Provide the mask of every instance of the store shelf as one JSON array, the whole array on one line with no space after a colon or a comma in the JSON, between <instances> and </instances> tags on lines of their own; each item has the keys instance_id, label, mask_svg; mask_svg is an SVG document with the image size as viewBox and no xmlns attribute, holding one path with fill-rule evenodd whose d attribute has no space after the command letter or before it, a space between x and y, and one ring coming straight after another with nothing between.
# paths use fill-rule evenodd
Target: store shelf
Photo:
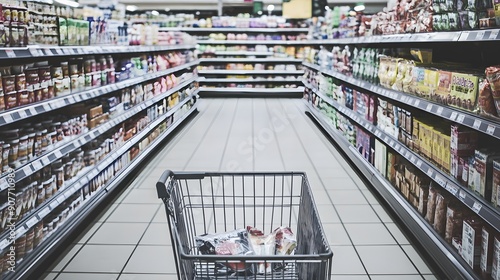
<instances>
[{"instance_id":1,"label":"store shelf","mask_svg":"<svg viewBox=\"0 0 500 280\"><path fill-rule=\"evenodd\" d=\"M289 83L287 82L293 83L297 83L302 82L302 78L284 79L279 79L255 78L251 79L245 78L205 78L203 77L198 79L198 82L207 83Z\"/></svg>"},{"instance_id":2,"label":"store shelf","mask_svg":"<svg viewBox=\"0 0 500 280\"><path fill-rule=\"evenodd\" d=\"M138 84L174 73L178 71L198 65L199 61L194 61L185 64L161 71L134 78L108 85L94 88L58 97L21 107L17 107L7 111L0 113L0 127L11 124L14 122L35 116L55 110L80 102L88 100L116 91Z\"/></svg>"},{"instance_id":3,"label":"store shelf","mask_svg":"<svg viewBox=\"0 0 500 280\"><path fill-rule=\"evenodd\" d=\"M197 40L198 45L199 44L206 45L310 45L309 41L305 40L301 41L290 40L284 41L286 40Z\"/></svg>"},{"instance_id":4,"label":"store shelf","mask_svg":"<svg viewBox=\"0 0 500 280\"><path fill-rule=\"evenodd\" d=\"M16 273L9 273L2 279L26 279L36 269L43 257L51 254L62 241L61 239L70 235L81 222L91 215L93 209L95 209L102 199L116 188L153 150L181 124L191 115L197 110L198 103L195 103L182 117L170 125L164 133L157 138L126 167L121 170L110 182L95 193L81 206L73 216L69 219L57 230L57 234L53 234L45 240L19 263L16 267ZM50 200L59 202L59 197L63 197L62 201L78 191L86 184L88 184L93 178L119 158L132 147L138 143L156 127L177 111L182 106L196 96L195 92L175 106L168 112L154 121L145 129L131 139L116 151L106 157L97 167L91 168L83 175L79 177L80 181L67 188L65 192L60 193ZM39 214L47 215L53 209L50 204L44 207L31 219L36 218L37 222L43 219ZM16 230L16 236L18 237L27 232L27 223L20 225ZM5 250L4 241L7 237L0 237L0 249Z\"/></svg>"},{"instance_id":5,"label":"store shelf","mask_svg":"<svg viewBox=\"0 0 500 280\"><path fill-rule=\"evenodd\" d=\"M223 88L202 87L200 90L200 96L205 97L299 97L303 96L304 87L290 88Z\"/></svg>"},{"instance_id":6,"label":"store shelf","mask_svg":"<svg viewBox=\"0 0 500 280\"><path fill-rule=\"evenodd\" d=\"M306 84L306 87L310 88L315 93L338 111L353 121L405 158L444 189L454 196L478 215L498 231L500 231L500 210L493 207L483 198L479 196L472 191L464 187L453 177L439 169L426 159L416 153L397 140L380 129L350 109L342 105L321 93L316 89L312 88Z\"/></svg>"},{"instance_id":7,"label":"store shelf","mask_svg":"<svg viewBox=\"0 0 500 280\"><path fill-rule=\"evenodd\" d=\"M164 93L156 96L153 98L136 105L119 116L114 117L104 124L100 125L86 133L80 135L61 145L42 156L26 164L22 167L16 170L14 180L17 182L28 177L35 172L50 164L65 155L84 145L102 135L112 128L168 96L187 86L196 80L196 76L186 81L185 81ZM0 180L0 192L5 190L9 187L6 174Z\"/></svg>"},{"instance_id":8,"label":"store shelf","mask_svg":"<svg viewBox=\"0 0 500 280\"><path fill-rule=\"evenodd\" d=\"M273 57L271 58L200 58L199 61L201 63L282 63L288 63L286 64L295 63L301 63L302 61L301 59L285 58L277 58Z\"/></svg>"},{"instance_id":9,"label":"store shelf","mask_svg":"<svg viewBox=\"0 0 500 280\"><path fill-rule=\"evenodd\" d=\"M93 55L97 54L101 55L121 53L135 53L154 52L193 49L197 47L193 45L179 45L157 46L80 46L42 46L32 45L34 46L7 48L0 48L0 60L6 60L26 58L33 58L42 57L47 60L50 57L70 56Z\"/></svg>"},{"instance_id":10,"label":"store shelf","mask_svg":"<svg viewBox=\"0 0 500 280\"><path fill-rule=\"evenodd\" d=\"M462 110L451 107L438 104L428 100L404 93L371 84L371 83L360 80L332 71L325 71L316 65L304 62L303 65L310 68L358 87L395 101L400 102L406 105L422 110L440 117L474 129L478 131L499 139L500 139L500 123L482 117Z\"/></svg>"},{"instance_id":11,"label":"store shelf","mask_svg":"<svg viewBox=\"0 0 500 280\"><path fill-rule=\"evenodd\" d=\"M106 160L103 160L94 167L88 168L82 172L82 175L72 180L54 196L40 206L36 211L32 212L29 216L25 217L16 224L16 239L24 234L37 223L41 221L52 211L77 191L88 182L120 157L123 153L127 151L147 135L148 135L150 131L174 113L178 109L199 93L196 91L171 109L167 113L155 120L146 127L150 129L144 129L132 138L134 141L129 141L112 153L106 156ZM10 243L9 241L11 237L9 232L5 232L0 237L0 251L3 251Z\"/></svg>"},{"instance_id":12,"label":"store shelf","mask_svg":"<svg viewBox=\"0 0 500 280\"><path fill-rule=\"evenodd\" d=\"M274 55L274 52L266 52L246 51L215 51L215 55L226 56L270 56Z\"/></svg>"},{"instance_id":13,"label":"store shelf","mask_svg":"<svg viewBox=\"0 0 500 280\"><path fill-rule=\"evenodd\" d=\"M302 32L306 33L310 30L307 28L239 28L235 27L221 28L216 27L214 28L202 28L176 27L170 28L160 28L159 31L170 31L193 32L197 32L220 33L226 33L224 32L233 33L302 33Z\"/></svg>"},{"instance_id":14,"label":"store shelf","mask_svg":"<svg viewBox=\"0 0 500 280\"><path fill-rule=\"evenodd\" d=\"M326 45L343 44L367 44L404 43L424 43L469 42L477 42L496 41L500 40L499 29L485 29L483 30L460 31L444 32L421 33L407 34L379 35L373 36L359 37L338 39L320 40L311 40L307 42L310 44Z\"/></svg>"},{"instance_id":15,"label":"store shelf","mask_svg":"<svg viewBox=\"0 0 500 280\"><path fill-rule=\"evenodd\" d=\"M200 70L197 72L201 75L281 75L303 75L305 71L301 70Z\"/></svg>"},{"instance_id":16,"label":"store shelf","mask_svg":"<svg viewBox=\"0 0 500 280\"><path fill-rule=\"evenodd\" d=\"M440 266L449 279L478 279L470 268L454 250L451 246L447 244L441 237L437 236L432 228L414 208L396 190L373 166L367 162L333 126L317 109L313 107L306 101L306 105L310 114L323 129L335 142L345 154L372 184L387 203L391 207L401 220L411 231L436 264Z\"/></svg>"}]
</instances>

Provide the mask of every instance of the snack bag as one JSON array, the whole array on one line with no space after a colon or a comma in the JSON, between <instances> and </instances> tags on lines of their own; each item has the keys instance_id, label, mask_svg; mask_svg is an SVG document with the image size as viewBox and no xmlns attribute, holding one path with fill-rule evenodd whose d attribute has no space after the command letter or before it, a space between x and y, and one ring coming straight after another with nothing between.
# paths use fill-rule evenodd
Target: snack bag
<instances>
[{"instance_id":1,"label":"snack bag","mask_svg":"<svg viewBox=\"0 0 500 280\"><path fill-rule=\"evenodd\" d=\"M492 97L493 97L495 105L498 114L500 111L500 65L496 65L498 66L493 66L486 68L485 73L486 77L491 88Z\"/></svg>"},{"instance_id":2,"label":"snack bag","mask_svg":"<svg viewBox=\"0 0 500 280\"><path fill-rule=\"evenodd\" d=\"M276 243L276 247L275 254L278 255L292 255L297 245L297 242L291 229L292 228L286 227L279 227L272 232L275 236Z\"/></svg>"},{"instance_id":3,"label":"snack bag","mask_svg":"<svg viewBox=\"0 0 500 280\"><path fill-rule=\"evenodd\" d=\"M213 255L252 255L254 254L248 241L248 234L245 229L241 229L219 234L204 234L195 238L198 249L202 254ZM250 266L240 262L223 263L234 272L242 272L248 270Z\"/></svg>"},{"instance_id":4,"label":"snack bag","mask_svg":"<svg viewBox=\"0 0 500 280\"><path fill-rule=\"evenodd\" d=\"M266 235L261 231L252 227L248 226L247 229L248 233L248 237L250 241L252 248L256 255L266 256L269 255L274 255L275 249L275 238L274 234L270 234ZM256 269L257 274L267 274L272 273L271 263L259 263Z\"/></svg>"},{"instance_id":5,"label":"snack bag","mask_svg":"<svg viewBox=\"0 0 500 280\"><path fill-rule=\"evenodd\" d=\"M479 95L478 98L479 110L480 114L491 117L498 117L498 112L500 112L500 99L495 102L493 96L491 88L487 78L480 83Z\"/></svg>"}]
</instances>

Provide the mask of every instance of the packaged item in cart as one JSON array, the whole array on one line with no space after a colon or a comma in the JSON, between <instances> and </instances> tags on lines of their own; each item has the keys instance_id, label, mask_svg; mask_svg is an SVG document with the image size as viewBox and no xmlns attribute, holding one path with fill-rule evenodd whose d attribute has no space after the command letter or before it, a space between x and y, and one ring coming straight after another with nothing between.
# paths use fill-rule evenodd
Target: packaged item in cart
<instances>
[{"instance_id":1,"label":"packaged item in cart","mask_svg":"<svg viewBox=\"0 0 500 280\"><path fill-rule=\"evenodd\" d=\"M233 255L253 255L254 253L251 249L248 238L248 232L244 229L236 230L219 234L207 234L196 237L196 242L198 249L202 254L213 255L224 255L228 256ZM241 272L250 268L248 265L238 262L223 263L234 272Z\"/></svg>"},{"instance_id":2,"label":"packaged item in cart","mask_svg":"<svg viewBox=\"0 0 500 280\"><path fill-rule=\"evenodd\" d=\"M279 227L273 231L274 237L275 235L276 245L276 250L275 254L278 255L292 255L297 245L297 242L291 228L287 227Z\"/></svg>"},{"instance_id":3,"label":"packaged item in cart","mask_svg":"<svg viewBox=\"0 0 500 280\"><path fill-rule=\"evenodd\" d=\"M261 231L252 227L248 226L247 228L249 241L252 247L253 252L257 255L265 256L274 255L275 249L275 234L270 234L266 235ZM272 273L272 268L271 263L259 263L255 270L259 274L265 274Z\"/></svg>"}]
</instances>

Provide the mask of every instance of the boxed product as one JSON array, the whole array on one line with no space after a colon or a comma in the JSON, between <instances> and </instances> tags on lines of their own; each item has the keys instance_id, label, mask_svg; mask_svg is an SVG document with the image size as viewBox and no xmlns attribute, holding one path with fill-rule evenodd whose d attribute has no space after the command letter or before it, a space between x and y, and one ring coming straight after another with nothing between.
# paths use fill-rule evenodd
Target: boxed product
<instances>
[{"instance_id":1,"label":"boxed product","mask_svg":"<svg viewBox=\"0 0 500 280\"><path fill-rule=\"evenodd\" d=\"M451 93L451 88L452 72L444 70L438 70L438 86L436 92L434 96L431 96L431 99L439 103L445 104Z\"/></svg>"},{"instance_id":2,"label":"boxed product","mask_svg":"<svg viewBox=\"0 0 500 280\"><path fill-rule=\"evenodd\" d=\"M442 151L442 166L445 171L449 172L451 168L451 137L447 135L443 134L442 133L443 146L441 147Z\"/></svg>"},{"instance_id":3,"label":"boxed product","mask_svg":"<svg viewBox=\"0 0 500 280\"><path fill-rule=\"evenodd\" d=\"M500 280L500 236L496 235L498 236L495 236L493 246L492 265L491 279L498 280Z\"/></svg>"},{"instance_id":4,"label":"boxed product","mask_svg":"<svg viewBox=\"0 0 500 280\"><path fill-rule=\"evenodd\" d=\"M447 103L448 105L458 107L466 110L473 111L475 108L479 90L479 84L480 80L478 75L470 74L463 73L453 72L452 76L452 80L450 98Z\"/></svg>"},{"instance_id":5,"label":"boxed product","mask_svg":"<svg viewBox=\"0 0 500 280\"><path fill-rule=\"evenodd\" d=\"M493 163L493 169L492 190L492 196L491 201L493 205L499 207L500 205L500 161L498 160L494 160Z\"/></svg>"},{"instance_id":6,"label":"boxed product","mask_svg":"<svg viewBox=\"0 0 500 280\"><path fill-rule=\"evenodd\" d=\"M375 163L374 165L377 170L382 174L382 176L386 177L387 171L386 160L387 162L387 147L377 139L375 139L375 157L374 159Z\"/></svg>"},{"instance_id":7,"label":"boxed product","mask_svg":"<svg viewBox=\"0 0 500 280\"><path fill-rule=\"evenodd\" d=\"M430 98L435 95L438 87L439 75L438 69L426 68L424 72L424 85L428 92L424 92L423 91L422 96L426 98Z\"/></svg>"},{"instance_id":8,"label":"boxed product","mask_svg":"<svg viewBox=\"0 0 500 280\"><path fill-rule=\"evenodd\" d=\"M387 153L387 178L394 186L396 183L396 164L397 164L396 160L396 156L393 152L389 151Z\"/></svg>"},{"instance_id":9,"label":"boxed product","mask_svg":"<svg viewBox=\"0 0 500 280\"><path fill-rule=\"evenodd\" d=\"M471 217L464 220L463 224L462 241L462 252L461 254L463 258L471 268L473 268L476 272L480 271L481 246L482 236L482 230L483 224L478 217Z\"/></svg>"},{"instance_id":10,"label":"boxed product","mask_svg":"<svg viewBox=\"0 0 500 280\"><path fill-rule=\"evenodd\" d=\"M493 160L500 159L500 155L492 151L484 150L476 150L475 155L474 166L475 170L474 185L475 189L474 190L487 200L491 202L492 192L493 166Z\"/></svg>"},{"instance_id":11,"label":"boxed product","mask_svg":"<svg viewBox=\"0 0 500 280\"><path fill-rule=\"evenodd\" d=\"M493 251L494 235L494 231L491 227L483 226L482 231L481 238L482 236L481 247L480 267L482 279L490 279L492 266Z\"/></svg>"},{"instance_id":12,"label":"boxed product","mask_svg":"<svg viewBox=\"0 0 500 280\"><path fill-rule=\"evenodd\" d=\"M419 190L419 203L417 208L419 213L423 216L426 216L427 211L427 207L429 194L429 190L428 186L422 184Z\"/></svg>"},{"instance_id":13,"label":"boxed product","mask_svg":"<svg viewBox=\"0 0 500 280\"><path fill-rule=\"evenodd\" d=\"M451 124L451 130L450 147L452 155L463 156L468 156L473 155L478 143L478 132L474 130L465 127L457 124Z\"/></svg>"},{"instance_id":14,"label":"boxed product","mask_svg":"<svg viewBox=\"0 0 500 280\"><path fill-rule=\"evenodd\" d=\"M362 128L356 127L356 147L358 151L368 162L372 162L372 149L373 147L371 142L372 138L370 134L366 133Z\"/></svg>"},{"instance_id":15,"label":"boxed product","mask_svg":"<svg viewBox=\"0 0 500 280\"><path fill-rule=\"evenodd\" d=\"M456 237L461 237L462 233L463 221L463 212L462 208L458 205L450 203L447 208L446 218L446 222L445 239L448 243L452 244L452 239Z\"/></svg>"}]
</instances>

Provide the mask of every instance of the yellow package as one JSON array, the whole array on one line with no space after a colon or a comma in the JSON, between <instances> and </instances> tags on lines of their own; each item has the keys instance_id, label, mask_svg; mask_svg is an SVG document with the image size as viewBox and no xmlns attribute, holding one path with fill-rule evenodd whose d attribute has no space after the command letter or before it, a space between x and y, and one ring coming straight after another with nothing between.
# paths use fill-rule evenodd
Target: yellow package
<instances>
[{"instance_id":1,"label":"yellow package","mask_svg":"<svg viewBox=\"0 0 500 280\"><path fill-rule=\"evenodd\" d=\"M387 87L388 87L388 78L389 62L390 58L386 56L381 56L380 58L380 62L379 66L378 75L380 82L381 85Z\"/></svg>"},{"instance_id":2,"label":"yellow package","mask_svg":"<svg viewBox=\"0 0 500 280\"><path fill-rule=\"evenodd\" d=\"M480 81L478 75L454 72L452 75L451 89L450 100L447 101L448 105L461 108L470 111L474 111L476 107L476 103L478 95L479 83Z\"/></svg>"},{"instance_id":3,"label":"yellow package","mask_svg":"<svg viewBox=\"0 0 500 280\"><path fill-rule=\"evenodd\" d=\"M412 91L414 87L412 87L413 75L413 70L415 66L414 62L410 60L405 60L406 62L406 67L403 80L402 81L402 91L406 93L414 94L416 94Z\"/></svg>"},{"instance_id":4,"label":"yellow package","mask_svg":"<svg viewBox=\"0 0 500 280\"><path fill-rule=\"evenodd\" d=\"M451 137L452 136L443 134L443 145L442 149L443 151L442 157L443 163L443 167L445 171L450 172L451 164Z\"/></svg>"},{"instance_id":5,"label":"yellow package","mask_svg":"<svg viewBox=\"0 0 500 280\"><path fill-rule=\"evenodd\" d=\"M415 66L413 69L412 76L413 77L412 82L412 93L413 93L419 96L422 96L428 92L428 87L424 84L425 78L425 68L419 66Z\"/></svg>"},{"instance_id":6,"label":"yellow package","mask_svg":"<svg viewBox=\"0 0 500 280\"><path fill-rule=\"evenodd\" d=\"M447 100L449 99L451 92L451 88L452 72L444 70L439 70L438 73L438 84L436 93L434 97L431 97L431 99L439 103L443 104L447 104Z\"/></svg>"},{"instance_id":7,"label":"yellow package","mask_svg":"<svg viewBox=\"0 0 500 280\"><path fill-rule=\"evenodd\" d=\"M427 92L422 94L422 96L426 98L430 98L435 95L435 93L437 89L439 76L438 70L430 68L426 68L425 70L424 83L425 84L427 88Z\"/></svg>"},{"instance_id":8,"label":"yellow package","mask_svg":"<svg viewBox=\"0 0 500 280\"><path fill-rule=\"evenodd\" d=\"M392 87L396 81L398 73L398 62L402 59L392 58L389 61L387 75L387 87L392 88Z\"/></svg>"}]
</instances>

